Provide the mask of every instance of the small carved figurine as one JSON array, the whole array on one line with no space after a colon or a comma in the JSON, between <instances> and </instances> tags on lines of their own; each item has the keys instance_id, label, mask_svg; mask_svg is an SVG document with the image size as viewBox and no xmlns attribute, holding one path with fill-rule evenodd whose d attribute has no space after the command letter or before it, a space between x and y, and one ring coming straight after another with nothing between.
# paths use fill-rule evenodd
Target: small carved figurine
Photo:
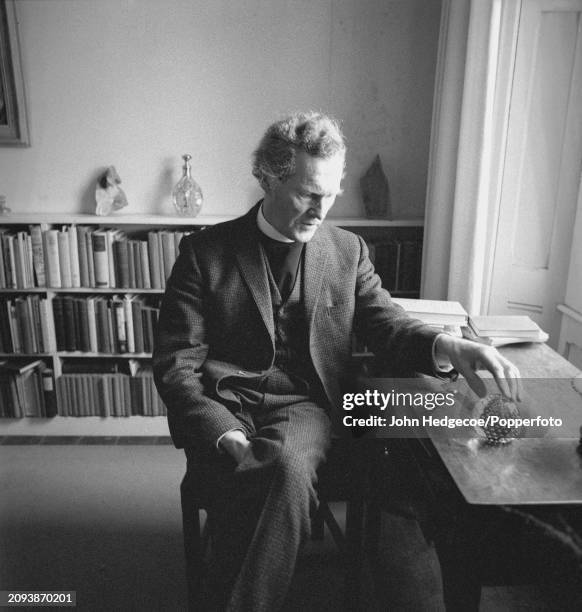
<instances>
[{"instance_id":1,"label":"small carved figurine","mask_svg":"<svg viewBox=\"0 0 582 612\"><path fill-rule=\"evenodd\" d=\"M125 193L119 186L121 180L114 166L110 166L104 174L98 179L95 194L97 206L96 207L96 214L102 216L110 214L113 210L117 210L123 208L128 205L127 199Z\"/></svg>"},{"instance_id":2,"label":"small carved figurine","mask_svg":"<svg viewBox=\"0 0 582 612\"><path fill-rule=\"evenodd\" d=\"M366 216L371 219L377 218L390 219L392 214L388 180L384 172L379 155L376 155L375 159L364 175L360 180L361 188Z\"/></svg>"}]
</instances>

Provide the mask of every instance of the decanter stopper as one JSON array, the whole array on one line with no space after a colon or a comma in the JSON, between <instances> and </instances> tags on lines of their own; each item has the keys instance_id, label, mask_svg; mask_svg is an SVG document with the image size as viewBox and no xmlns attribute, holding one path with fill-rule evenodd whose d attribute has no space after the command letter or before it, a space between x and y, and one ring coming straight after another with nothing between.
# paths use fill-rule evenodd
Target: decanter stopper
<instances>
[{"instance_id":1,"label":"decanter stopper","mask_svg":"<svg viewBox=\"0 0 582 612\"><path fill-rule=\"evenodd\" d=\"M178 214L182 216L187 216L194 217L200 212L203 202L203 196L201 188L191 176L191 169L190 165L191 155L187 154L182 156L184 161L182 177L175 187L172 194L174 205Z\"/></svg>"}]
</instances>

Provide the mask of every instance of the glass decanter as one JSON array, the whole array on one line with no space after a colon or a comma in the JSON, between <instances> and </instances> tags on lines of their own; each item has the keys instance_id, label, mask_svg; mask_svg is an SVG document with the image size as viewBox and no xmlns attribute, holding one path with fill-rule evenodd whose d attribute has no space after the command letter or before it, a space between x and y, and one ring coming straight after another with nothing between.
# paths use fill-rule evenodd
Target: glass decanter
<instances>
[{"instance_id":1,"label":"glass decanter","mask_svg":"<svg viewBox=\"0 0 582 612\"><path fill-rule=\"evenodd\" d=\"M190 165L191 155L186 154L182 156L184 162L183 169L183 176L176 185L172 193L173 202L178 214L182 216L186 216L195 217L200 212L203 202L203 196L201 188L191 176L191 169Z\"/></svg>"}]
</instances>

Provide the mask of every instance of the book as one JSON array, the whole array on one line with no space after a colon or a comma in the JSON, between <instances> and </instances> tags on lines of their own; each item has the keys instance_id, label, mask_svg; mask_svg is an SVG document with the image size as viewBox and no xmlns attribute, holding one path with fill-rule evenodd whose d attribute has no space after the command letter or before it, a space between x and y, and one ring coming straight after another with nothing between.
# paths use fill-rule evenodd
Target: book
<instances>
[{"instance_id":1,"label":"book","mask_svg":"<svg viewBox=\"0 0 582 612\"><path fill-rule=\"evenodd\" d=\"M97 230L92 233L92 240L94 259L95 288L110 287L110 273L107 251L107 244L108 238L105 230Z\"/></svg>"},{"instance_id":2,"label":"book","mask_svg":"<svg viewBox=\"0 0 582 612\"><path fill-rule=\"evenodd\" d=\"M107 259L109 266L109 287L116 287L120 286L117 276L113 254L113 246L116 241L122 240L126 240L125 234L122 230L110 228L105 231L107 239L106 242Z\"/></svg>"},{"instance_id":3,"label":"book","mask_svg":"<svg viewBox=\"0 0 582 612\"><path fill-rule=\"evenodd\" d=\"M71 286L76 288L81 287L80 262L78 239L78 233L75 225L71 225L67 229L69 244L70 265L71 273Z\"/></svg>"},{"instance_id":4,"label":"book","mask_svg":"<svg viewBox=\"0 0 582 612\"><path fill-rule=\"evenodd\" d=\"M55 380L55 388L58 408L58 412L60 416L67 416L67 408L65 404L66 400L64 392L64 380L63 376L61 376Z\"/></svg>"},{"instance_id":5,"label":"book","mask_svg":"<svg viewBox=\"0 0 582 612\"><path fill-rule=\"evenodd\" d=\"M4 252L3 243L2 239L8 230L5 228L0 228L0 288L7 288L6 279L5 267L4 258Z\"/></svg>"},{"instance_id":6,"label":"book","mask_svg":"<svg viewBox=\"0 0 582 612\"><path fill-rule=\"evenodd\" d=\"M19 353L23 352L22 337L16 311L14 300L7 300L8 310L8 319L10 328L10 332L12 341L13 349L15 353Z\"/></svg>"},{"instance_id":7,"label":"book","mask_svg":"<svg viewBox=\"0 0 582 612\"><path fill-rule=\"evenodd\" d=\"M46 417L51 418L58 415L58 413L56 393L53 370L47 367L41 368L43 394L44 398L45 414Z\"/></svg>"},{"instance_id":8,"label":"book","mask_svg":"<svg viewBox=\"0 0 582 612\"><path fill-rule=\"evenodd\" d=\"M480 337L475 335L467 326L462 329L463 333L463 337L480 343L495 347L498 347L527 342L544 343L549 339L549 335L541 329L537 335L533 335L526 338L522 337Z\"/></svg>"},{"instance_id":9,"label":"book","mask_svg":"<svg viewBox=\"0 0 582 612\"><path fill-rule=\"evenodd\" d=\"M146 353L152 352L154 344L154 331L157 320L155 313L155 309L147 306L142 306L142 313L143 331L144 339L144 348Z\"/></svg>"},{"instance_id":10,"label":"book","mask_svg":"<svg viewBox=\"0 0 582 612\"><path fill-rule=\"evenodd\" d=\"M14 352L14 347L12 341L12 337L10 325L10 308L6 299L2 298L0 301L0 336L1 352L8 353Z\"/></svg>"},{"instance_id":11,"label":"book","mask_svg":"<svg viewBox=\"0 0 582 612\"><path fill-rule=\"evenodd\" d=\"M90 332L89 328L88 311L88 302L86 298L75 298L77 319L78 323L77 327L78 333L78 337L76 341L76 345L77 349L86 352L90 352L91 350Z\"/></svg>"},{"instance_id":12,"label":"book","mask_svg":"<svg viewBox=\"0 0 582 612\"><path fill-rule=\"evenodd\" d=\"M160 249L159 234L151 230L148 234L148 241L149 259L151 283L152 288L161 289L159 288L164 288L163 280L163 261L160 267Z\"/></svg>"},{"instance_id":13,"label":"book","mask_svg":"<svg viewBox=\"0 0 582 612\"><path fill-rule=\"evenodd\" d=\"M57 288L61 287L61 278L59 258L58 237L58 230L50 229L43 232L43 241L46 270L46 274L48 286Z\"/></svg>"},{"instance_id":14,"label":"book","mask_svg":"<svg viewBox=\"0 0 582 612\"><path fill-rule=\"evenodd\" d=\"M41 298L39 301L39 306L41 325L42 341L44 352L50 353L57 350L57 345L55 323L55 318L53 310L53 300L49 298Z\"/></svg>"},{"instance_id":15,"label":"book","mask_svg":"<svg viewBox=\"0 0 582 612\"><path fill-rule=\"evenodd\" d=\"M80 225L76 226L77 238L77 245L79 261L80 287L91 287L90 283L88 258L87 249L87 239L88 227Z\"/></svg>"},{"instance_id":16,"label":"book","mask_svg":"<svg viewBox=\"0 0 582 612\"><path fill-rule=\"evenodd\" d=\"M73 351L77 350L77 340L79 335L77 315L75 309L75 299L71 296L62 296L65 334L65 351Z\"/></svg>"},{"instance_id":17,"label":"book","mask_svg":"<svg viewBox=\"0 0 582 612\"><path fill-rule=\"evenodd\" d=\"M22 352L29 354L36 353L35 337L33 327L33 322L29 315L29 311L26 298L22 297L19 297L14 300L16 317L16 323L18 326L20 338L22 339Z\"/></svg>"},{"instance_id":18,"label":"book","mask_svg":"<svg viewBox=\"0 0 582 612\"><path fill-rule=\"evenodd\" d=\"M53 301L52 305L53 307L55 330L57 350L62 351L67 350L66 347L67 342L66 337L66 330L63 297L56 297Z\"/></svg>"},{"instance_id":19,"label":"book","mask_svg":"<svg viewBox=\"0 0 582 612\"><path fill-rule=\"evenodd\" d=\"M95 300L96 313L97 333L98 351L104 353L112 353L112 348L110 340L108 309L107 303L105 299L101 297L97 297Z\"/></svg>"},{"instance_id":20,"label":"book","mask_svg":"<svg viewBox=\"0 0 582 612\"><path fill-rule=\"evenodd\" d=\"M42 329L40 306L40 297L37 295L30 295L26 297L28 309L28 316L32 323L32 327L33 343L35 347L35 352L40 353L47 352L44 347Z\"/></svg>"},{"instance_id":21,"label":"book","mask_svg":"<svg viewBox=\"0 0 582 612\"><path fill-rule=\"evenodd\" d=\"M538 337L541 329L529 316L521 315L483 315L469 317L469 324L476 336L483 337L506 337L521 338Z\"/></svg>"},{"instance_id":22,"label":"book","mask_svg":"<svg viewBox=\"0 0 582 612\"><path fill-rule=\"evenodd\" d=\"M127 246L128 264L128 274L129 278L127 287L134 288L138 286L136 283L135 253L133 241L126 241Z\"/></svg>"},{"instance_id":23,"label":"book","mask_svg":"<svg viewBox=\"0 0 582 612\"><path fill-rule=\"evenodd\" d=\"M126 328L127 348L127 352L134 353L136 350L133 315L132 302L136 299L135 295L131 296L125 295L123 299L124 316Z\"/></svg>"},{"instance_id":24,"label":"book","mask_svg":"<svg viewBox=\"0 0 582 612\"><path fill-rule=\"evenodd\" d=\"M87 317L89 336L89 341L90 351L95 353L99 351L98 345L97 332L97 326L96 311L95 302L96 298L93 296L87 297Z\"/></svg>"},{"instance_id":25,"label":"book","mask_svg":"<svg viewBox=\"0 0 582 612\"><path fill-rule=\"evenodd\" d=\"M16 264L15 247L15 239L14 235L8 234L3 237L3 247L5 250L5 270L7 281L7 288L17 288Z\"/></svg>"},{"instance_id":26,"label":"book","mask_svg":"<svg viewBox=\"0 0 582 612\"><path fill-rule=\"evenodd\" d=\"M33 257L33 265L36 282L36 286L41 287L47 287L47 281L45 271L45 266L43 242L43 226L37 224L35 225L30 225L29 230L31 238Z\"/></svg>"},{"instance_id":27,"label":"book","mask_svg":"<svg viewBox=\"0 0 582 612\"><path fill-rule=\"evenodd\" d=\"M116 286L123 288L129 288L130 286L129 254L128 241L126 240L118 240L112 243L112 247L115 269L115 275L117 283Z\"/></svg>"},{"instance_id":28,"label":"book","mask_svg":"<svg viewBox=\"0 0 582 612\"><path fill-rule=\"evenodd\" d=\"M132 316L134 332L135 353L141 353L145 352L144 338L143 321L142 310L143 300L137 298L131 302L132 310Z\"/></svg>"},{"instance_id":29,"label":"book","mask_svg":"<svg viewBox=\"0 0 582 612\"><path fill-rule=\"evenodd\" d=\"M88 286L92 288L97 287L95 275L94 251L93 242L93 236L94 230L88 228L86 239L87 261L89 277L89 284Z\"/></svg>"},{"instance_id":30,"label":"book","mask_svg":"<svg viewBox=\"0 0 582 612\"><path fill-rule=\"evenodd\" d=\"M393 298L394 302L403 307L406 312L411 316L420 320L426 324L440 326L462 326L467 325L468 318L468 314L461 304L456 301L434 300L428 300L405 298Z\"/></svg>"},{"instance_id":31,"label":"book","mask_svg":"<svg viewBox=\"0 0 582 612\"><path fill-rule=\"evenodd\" d=\"M140 259L140 263L142 268L143 288L149 289L152 288L150 270L150 256L148 248L148 241L139 241Z\"/></svg>"},{"instance_id":32,"label":"book","mask_svg":"<svg viewBox=\"0 0 582 612\"><path fill-rule=\"evenodd\" d=\"M141 258L141 242L137 240L131 240L130 243L133 254L135 282L135 287L140 288L144 288L143 269Z\"/></svg>"},{"instance_id":33,"label":"book","mask_svg":"<svg viewBox=\"0 0 582 612\"><path fill-rule=\"evenodd\" d=\"M23 231L17 234L19 245L19 249L22 259L23 283L23 288L29 288L34 287L33 255L32 250L31 238L28 233Z\"/></svg>"},{"instance_id":34,"label":"book","mask_svg":"<svg viewBox=\"0 0 582 612\"><path fill-rule=\"evenodd\" d=\"M124 305L123 300L116 296L114 296L111 301L111 310L113 315L114 327L114 336L115 340L114 345L115 352L124 353L128 352L127 330Z\"/></svg>"},{"instance_id":35,"label":"book","mask_svg":"<svg viewBox=\"0 0 582 612\"><path fill-rule=\"evenodd\" d=\"M26 258L25 249L25 233L20 231L16 233L14 244L15 256L14 260L15 264L16 282L16 287L20 289L28 287L27 283L25 265L26 267L25 256Z\"/></svg>"},{"instance_id":36,"label":"book","mask_svg":"<svg viewBox=\"0 0 582 612\"><path fill-rule=\"evenodd\" d=\"M65 229L58 231L57 235L58 253L60 269L61 282L61 286L65 288L72 287L72 276L71 259L69 239L69 234L65 227Z\"/></svg>"}]
</instances>

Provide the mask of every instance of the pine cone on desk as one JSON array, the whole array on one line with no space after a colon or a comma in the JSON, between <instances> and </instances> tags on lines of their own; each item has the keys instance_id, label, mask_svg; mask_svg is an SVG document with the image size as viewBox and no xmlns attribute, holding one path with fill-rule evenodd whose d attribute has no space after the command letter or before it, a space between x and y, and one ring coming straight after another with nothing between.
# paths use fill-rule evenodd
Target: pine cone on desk
<instances>
[{"instance_id":1,"label":"pine cone on desk","mask_svg":"<svg viewBox=\"0 0 582 612\"><path fill-rule=\"evenodd\" d=\"M511 401L498 394L490 395L485 398L485 405L481 413L481 417L486 420L490 417L497 417L500 419L514 419L520 416L517 406ZM482 428L488 444L496 445L509 442L519 434L519 428L502 422L488 423Z\"/></svg>"}]
</instances>

